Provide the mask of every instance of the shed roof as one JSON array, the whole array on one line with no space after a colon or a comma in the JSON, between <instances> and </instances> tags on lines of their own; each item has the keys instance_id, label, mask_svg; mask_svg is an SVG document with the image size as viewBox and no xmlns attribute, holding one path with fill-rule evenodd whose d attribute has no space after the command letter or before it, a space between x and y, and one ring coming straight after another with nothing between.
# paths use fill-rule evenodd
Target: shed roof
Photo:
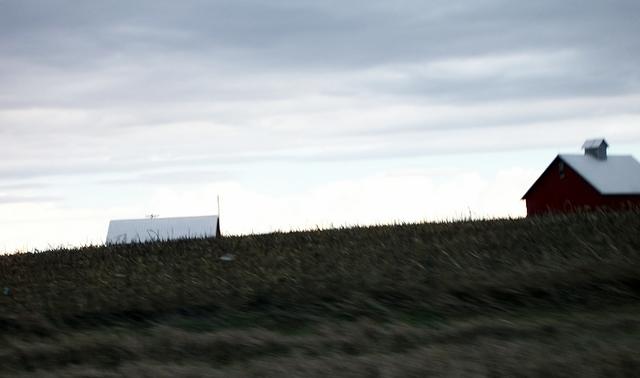
<instances>
[{"instance_id":1,"label":"shed roof","mask_svg":"<svg viewBox=\"0 0 640 378\"><path fill-rule=\"evenodd\" d=\"M191 217L155 218L114 220L109 222L106 244L119 243L142 242L161 240L169 240L187 238L216 237L218 228L218 216L197 216Z\"/></svg>"},{"instance_id":2,"label":"shed roof","mask_svg":"<svg viewBox=\"0 0 640 378\"><path fill-rule=\"evenodd\" d=\"M601 160L588 155L562 154L558 156L603 195L617 195L640 194L640 164L632 155L620 155L608 156L605 160Z\"/></svg>"}]
</instances>

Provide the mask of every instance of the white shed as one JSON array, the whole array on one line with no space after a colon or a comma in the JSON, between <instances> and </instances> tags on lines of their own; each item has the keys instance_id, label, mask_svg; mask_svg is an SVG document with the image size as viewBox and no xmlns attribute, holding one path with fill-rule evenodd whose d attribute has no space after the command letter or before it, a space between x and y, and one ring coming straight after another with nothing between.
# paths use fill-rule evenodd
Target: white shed
<instances>
[{"instance_id":1,"label":"white shed","mask_svg":"<svg viewBox=\"0 0 640 378\"><path fill-rule=\"evenodd\" d=\"M135 242L162 241L180 239L203 238L216 237L220 235L219 216L196 216L194 217L151 218L139 219L115 220L110 221L106 241L107 244L123 244Z\"/></svg>"}]
</instances>

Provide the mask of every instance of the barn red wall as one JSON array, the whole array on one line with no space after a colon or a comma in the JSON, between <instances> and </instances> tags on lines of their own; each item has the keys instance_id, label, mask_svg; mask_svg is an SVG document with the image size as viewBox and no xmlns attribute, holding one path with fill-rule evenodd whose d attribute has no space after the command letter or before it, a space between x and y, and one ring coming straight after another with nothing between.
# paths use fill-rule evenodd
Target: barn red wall
<instances>
[{"instance_id":1,"label":"barn red wall","mask_svg":"<svg viewBox=\"0 0 640 378\"><path fill-rule=\"evenodd\" d=\"M640 206L640 195L630 196L603 196L568 165L564 163L564 178L560 177L559 169L560 159L556 159L544 173L526 197L527 215L533 215L550 212L558 213L597 208L623 209L632 206Z\"/></svg>"}]
</instances>

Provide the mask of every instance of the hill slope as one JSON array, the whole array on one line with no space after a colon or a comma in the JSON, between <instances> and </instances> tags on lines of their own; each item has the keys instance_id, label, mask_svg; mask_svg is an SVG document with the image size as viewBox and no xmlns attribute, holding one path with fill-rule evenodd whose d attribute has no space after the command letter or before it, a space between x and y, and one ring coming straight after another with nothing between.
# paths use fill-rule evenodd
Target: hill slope
<instances>
[{"instance_id":1,"label":"hill slope","mask_svg":"<svg viewBox=\"0 0 640 378\"><path fill-rule=\"evenodd\" d=\"M132 375L244 376L248 375L351 376L464 375L468 376L623 375L640 369L640 212L596 213L523 219L396 225L120 246L93 247L0 257L0 285L6 294L0 297L0 374L105 376Z\"/></svg>"}]
</instances>

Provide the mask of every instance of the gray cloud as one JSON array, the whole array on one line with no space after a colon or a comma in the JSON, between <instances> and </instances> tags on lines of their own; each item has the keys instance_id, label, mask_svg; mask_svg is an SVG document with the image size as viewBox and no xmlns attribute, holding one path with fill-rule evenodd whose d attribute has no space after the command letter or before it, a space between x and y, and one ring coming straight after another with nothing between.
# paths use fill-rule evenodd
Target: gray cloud
<instances>
[{"instance_id":1,"label":"gray cloud","mask_svg":"<svg viewBox=\"0 0 640 378\"><path fill-rule=\"evenodd\" d=\"M54 202L60 200L60 198L51 196L38 196L16 195L4 195L0 194L0 204L6 204L29 203L37 203Z\"/></svg>"},{"instance_id":2,"label":"gray cloud","mask_svg":"<svg viewBox=\"0 0 640 378\"><path fill-rule=\"evenodd\" d=\"M193 170L194 167L207 166L221 162L228 164L242 162L242 158L228 159L197 159L154 161L143 160L133 161L116 160L112 161L87 161L49 164L45 166L39 163L27 164L11 167L0 167L0 176L6 179L27 179L49 177L91 176L96 177L114 175L130 176L134 174L135 178L119 179L110 179L103 182L137 182L142 181L159 182L161 177L168 181L188 179L191 174L191 179L201 179L206 172L210 178L220 178L230 176L219 171L207 170ZM23 186L28 187L27 184L7 184L0 187L0 189L17 189ZM145 170L146 174L137 174ZM181 167L181 170L174 170Z\"/></svg>"},{"instance_id":3,"label":"gray cloud","mask_svg":"<svg viewBox=\"0 0 640 378\"><path fill-rule=\"evenodd\" d=\"M166 171L137 174L122 178L112 179L105 179L97 181L101 184L116 185L154 185L158 184L169 185L186 185L208 183L215 181L229 179L233 177L230 173L203 169L201 170L183 169L181 170L170 170Z\"/></svg>"},{"instance_id":4,"label":"gray cloud","mask_svg":"<svg viewBox=\"0 0 640 378\"><path fill-rule=\"evenodd\" d=\"M262 90L272 93L274 88L250 86L251 79L271 74L286 80L289 73L310 75L326 72L356 71L380 65L427 62L446 58L509 54L514 52L576 50L582 58L556 70L546 77L501 79L493 77L478 81L409 77L407 83L396 88L398 94L437 96L444 92L447 100L470 98L483 101L482 93L492 92L492 98L509 98L513 96L554 96L601 94L637 91L640 85L637 67L640 62L640 42L631 36L638 35L640 4L632 0L612 2L584 1L514 3L507 1L469 1L452 5L443 1L364 2L246 1L185 2L145 1L132 4L111 2L104 4L61 1L41 2L3 2L0 29L4 74L0 79L8 91L16 90L24 96L8 96L5 90L1 99L5 104L28 106L30 97L48 104L76 104L80 102L95 106L129 103L156 103L227 97L244 98ZM18 89L26 84L29 94ZM29 87L41 85L39 92Z\"/></svg>"},{"instance_id":5,"label":"gray cloud","mask_svg":"<svg viewBox=\"0 0 640 378\"><path fill-rule=\"evenodd\" d=\"M5 184L0 182L0 191L11 191L26 190L41 189L46 188L46 184L39 182L17 182L13 183Z\"/></svg>"},{"instance_id":6,"label":"gray cloud","mask_svg":"<svg viewBox=\"0 0 640 378\"><path fill-rule=\"evenodd\" d=\"M260 0L99 2L22 0L0 2L0 176L9 179L110 174L154 180L157 169L219 170L220 165L295 158L337 159L359 153L360 137L376 138L365 156L406 155L406 148L374 150L387 136L498 127L515 129L542 122L558 122L622 114L639 116L640 108L629 101L640 94L640 3L634 0L513 2L504 0L432 1L344 1ZM596 99L577 107L545 109L544 102L584 98ZM467 119L451 112L432 118L432 107L458 106L458 113L471 112ZM413 106L408 115L385 119L384 114L406 104ZM543 102L527 111L526 103Z\"/></svg>"}]
</instances>

